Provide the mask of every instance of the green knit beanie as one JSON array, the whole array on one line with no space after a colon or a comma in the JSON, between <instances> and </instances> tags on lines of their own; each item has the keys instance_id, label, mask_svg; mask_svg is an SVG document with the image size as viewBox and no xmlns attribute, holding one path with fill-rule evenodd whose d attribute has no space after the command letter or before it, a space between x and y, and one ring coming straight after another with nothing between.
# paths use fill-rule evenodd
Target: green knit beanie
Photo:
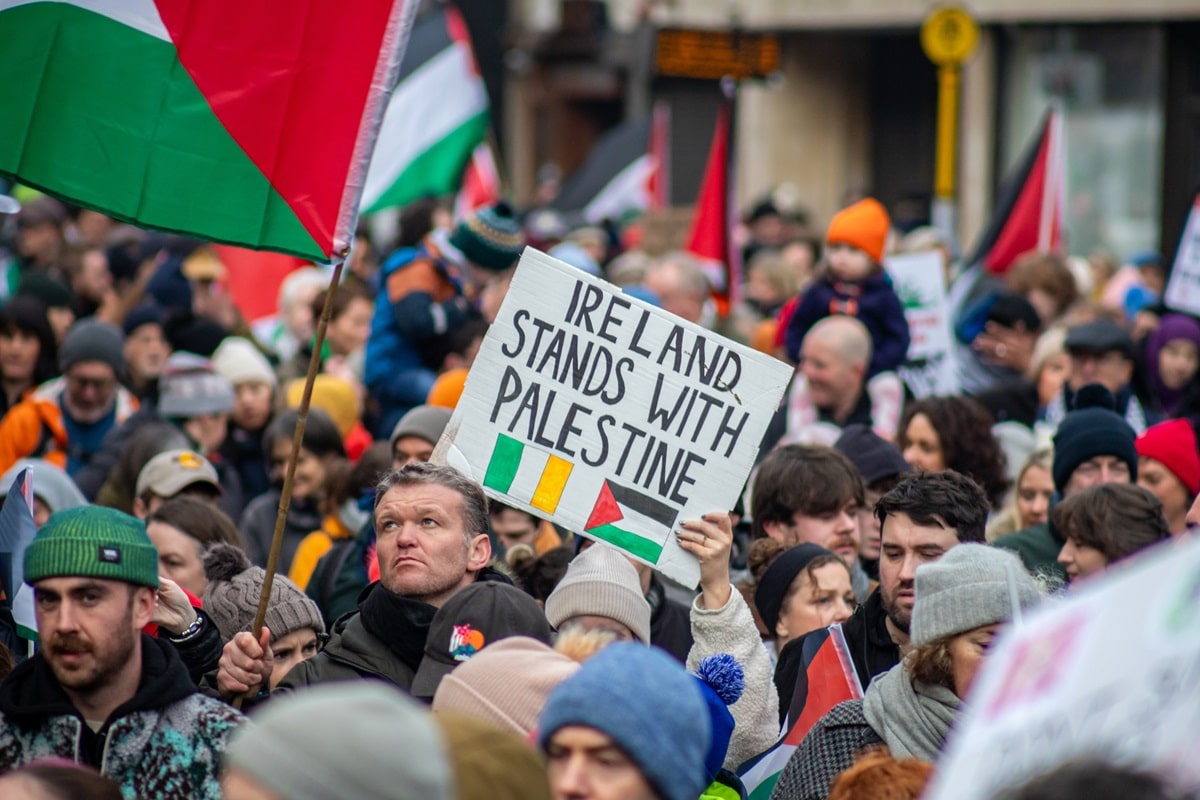
<instances>
[{"instance_id":1,"label":"green knit beanie","mask_svg":"<svg viewBox=\"0 0 1200 800\"><path fill-rule=\"evenodd\" d=\"M158 554L147 534L144 523L131 516L116 510L100 506L88 505L55 512L40 529L24 552L24 580L30 584L51 577L92 577L122 581L158 588Z\"/></svg>"},{"instance_id":2,"label":"green knit beanie","mask_svg":"<svg viewBox=\"0 0 1200 800\"><path fill-rule=\"evenodd\" d=\"M507 203L500 202L480 209L459 223L449 238L450 244L459 250L468 261L481 268L501 273L515 265L526 243L524 233L511 208Z\"/></svg>"}]
</instances>

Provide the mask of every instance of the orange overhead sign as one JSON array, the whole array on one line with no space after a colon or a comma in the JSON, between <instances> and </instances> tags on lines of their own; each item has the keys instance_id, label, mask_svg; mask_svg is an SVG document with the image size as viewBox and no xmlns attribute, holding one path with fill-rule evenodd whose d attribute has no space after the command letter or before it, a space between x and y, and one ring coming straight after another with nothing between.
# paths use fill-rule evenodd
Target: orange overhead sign
<instances>
[{"instance_id":1,"label":"orange overhead sign","mask_svg":"<svg viewBox=\"0 0 1200 800\"><path fill-rule=\"evenodd\" d=\"M768 34L716 31L668 29L657 32L656 64L659 75L718 80L727 76L739 79L754 77L765 77L779 69L779 43L777 37Z\"/></svg>"}]
</instances>

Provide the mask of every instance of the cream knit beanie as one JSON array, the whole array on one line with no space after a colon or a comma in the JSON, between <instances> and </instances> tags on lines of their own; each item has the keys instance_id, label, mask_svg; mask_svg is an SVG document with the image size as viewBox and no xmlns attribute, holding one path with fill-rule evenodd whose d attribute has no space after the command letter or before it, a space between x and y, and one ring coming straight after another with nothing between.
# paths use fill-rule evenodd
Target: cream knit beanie
<instances>
[{"instance_id":1,"label":"cream knit beanie","mask_svg":"<svg viewBox=\"0 0 1200 800\"><path fill-rule=\"evenodd\" d=\"M544 603L547 620L557 629L570 620L580 616L599 616L614 620L627 626L641 642L650 645L650 607L642 592L636 569L621 552L609 546L596 543L572 559L563 578Z\"/></svg>"}]
</instances>

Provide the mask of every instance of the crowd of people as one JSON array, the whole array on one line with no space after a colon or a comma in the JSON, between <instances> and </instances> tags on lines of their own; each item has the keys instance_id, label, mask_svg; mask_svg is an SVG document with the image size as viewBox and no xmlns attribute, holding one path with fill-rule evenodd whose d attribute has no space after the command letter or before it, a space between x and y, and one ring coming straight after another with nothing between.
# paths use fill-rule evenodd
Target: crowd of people
<instances>
[{"instance_id":1,"label":"crowd of people","mask_svg":"<svg viewBox=\"0 0 1200 800\"><path fill-rule=\"evenodd\" d=\"M338 286L321 267L299 268L281 283L276 316L247 321L228 290L223 262L204 243L144 231L38 196L7 221L13 235L0 300L0 496L30 477L34 534L0 614L0 796L36 798L512 798L688 800L747 796L738 768L772 748L811 692L804 664L827 627L839 623L862 697L832 707L800 741L769 796L782 800L917 798L930 781L993 639L1021 613L1097 580L1114 564L1175 542L1199 524L1200 322L1162 305L1162 260L1140 254L1127 268L1030 252L1000 276L958 263L932 229L897 231L881 203L864 197L836 214L822 233L803 215L762 202L742 222L746 300L725 309L726 274L682 251L653 256L640 249L639 225L574 226L553 212L521 215L501 201L456 220L433 199L402 209L396 241L376 243L363 228ZM651 304L795 366L738 505L681 522L674 538L699 563L699 587L682 587L619 550L487 496L477 482L432 458L526 245L532 245ZM902 304L883 266L888 252L944 252L961 392L916 398L903 379L911 339ZM1101 760L1025 777L1010 797L1175 799L1167 777L1123 768ZM254 631L310 358L319 360L261 632ZM13 596L31 590L37 633L30 642ZM315 347L316 320L331 308L324 344Z\"/></svg>"}]
</instances>

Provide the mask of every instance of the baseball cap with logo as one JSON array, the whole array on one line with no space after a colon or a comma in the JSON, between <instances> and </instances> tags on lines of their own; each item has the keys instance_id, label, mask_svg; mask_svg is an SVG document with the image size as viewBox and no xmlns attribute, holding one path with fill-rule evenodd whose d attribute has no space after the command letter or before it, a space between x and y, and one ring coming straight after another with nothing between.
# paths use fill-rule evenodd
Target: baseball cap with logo
<instances>
[{"instance_id":1,"label":"baseball cap with logo","mask_svg":"<svg viewBox=\"0 0 1200 800\"><path fill-rule=\"evenodd\" d=\"M136 497L142 497L148 492L163 498L171 498L193 484L204 484L212 488L217 495L222 494L218 475L213 465L203 456L193 451L184 449L177 449L160 453L149 460L139 473L136 483Z\"/></svg>"},{"instance_id":2,"label":"baseball cap with logo","mask_svg":"<svg viewBox=\"0 0 1200 800\"><path fill-rule=\"evenodd\" d=\"M490 643L512 636L528 636L550 645L552 630L542 610L529 595L514 586L496 581L479 581L456 592L438 611L432 620L422 660L411 688L414 697L432 698L442 679L460 663L467 660Z\"/></svg>"}]
</instances>

